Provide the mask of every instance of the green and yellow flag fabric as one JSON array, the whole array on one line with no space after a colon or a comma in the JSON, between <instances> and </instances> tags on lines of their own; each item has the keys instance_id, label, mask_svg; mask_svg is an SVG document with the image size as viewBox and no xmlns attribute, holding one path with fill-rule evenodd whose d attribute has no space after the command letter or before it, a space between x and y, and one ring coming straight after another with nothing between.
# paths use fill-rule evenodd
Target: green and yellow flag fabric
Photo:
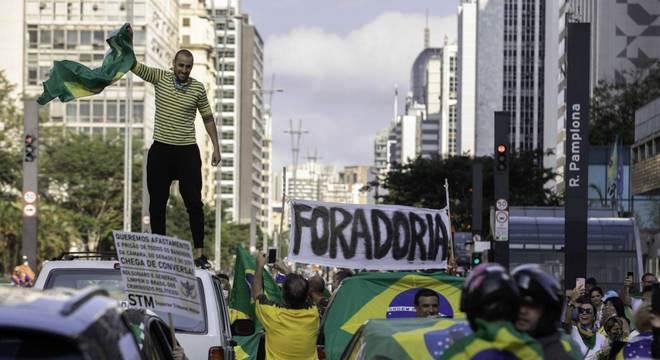
<instances>
[{"instance_id":1,"label":"green and yellow flag fabric","mask_svg":"<svg viewBox=\"0 0 660 360\"><path fill-rule=\"evenodd\" d=\"M440 299L439 308L440 315L444 317L462 319L465 315L459 311L460 297L464 279L440 273L394 272L363 272L344 280L332 299L325 313L322 325L326 357L330 360L339 359L344 349L353 335L366 320L415 317L414 296L419 289L424 288L435 290L438 294Z\"/></svg>"},{"instance_id":2,"label":"green and yellow flag fabric","mask_svg":"<svg viewBox=\"0 0 660 360\"><path fill-rule=\"evenodd\" d=\"M543 360L543 351L541 346L535 339L524 333L517 331L511 323L507 322L488 322L477 320L477 331L468 336L463 338L457 342L441 355L438 359L445 360L466 360L470 359L477 360L497 359L518 360Z\"/></svg>"},{"instance_id":3,"label":"green and yellow flag fabric","mask_svg":"<svg viewBox=\"0 0 660 360\"><path fill-rule=\"evenodd\" d=\"M105 55L101 68L91 69L84 65L77 62L66 60L54 62L54 66L49 73L49 78L43 84L44 91L37 101L39 105L44 105L55 98L59 98L63 103L75 99L100 93L106 87L114 83L130 70L135 61L135 57L132 46L132 34L129 30L129 23L123 25L120 29L106 40L111 49Z\"/></svg>"},{"instance_id":4,"label":"green and yellow flag fabric","mask_svg":"<svg viewBox=\"0 0 660 360\"><path fill-rule=\"evenodd\" d=\"M407 318L403 319L370 320L362 327L358 334L359 338L354 338L355 344L351 349L351 353L345 353L346 359L351 360L356 359L360 352L364 359L370 359L381 358L407 360L433 360L442 355L444 351L454 343L471 333L469 326L465 320L445 319L432 319Z\"/></svg>"},{"instance_id":5,"label":"green and yellow flag fabric","mask_svg":"<svg viewBox=\"0 0 660 360\"><path fill-rule=\"evenodd\" d=\"M256 359L260 335L259 334L263 328L255 316L255 307L254 302L251 297L251 288L256 266L256 262L246 249L237 245L233 284L229 301L230 322L239 319L249 318L255 320L255 335L244 337L237 336L233 338L238 342L238 346L235 350L237 359ZM264 270L263 279L264 293L269 300L278 303L282 303L281 293L280 288L268 272Z\"/></svg>"}]
</instances>

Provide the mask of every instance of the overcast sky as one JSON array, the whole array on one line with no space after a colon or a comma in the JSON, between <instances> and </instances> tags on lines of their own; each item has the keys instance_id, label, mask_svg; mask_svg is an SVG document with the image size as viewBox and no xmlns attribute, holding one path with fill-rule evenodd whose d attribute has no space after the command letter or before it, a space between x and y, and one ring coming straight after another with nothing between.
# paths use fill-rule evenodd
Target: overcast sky
<instances>
[{"instance_id":1,"label":"overcast sky","mask_svg":"<svg viewBox=\"0 0 660 360\"><path fill-rule=\"evenodd\" d=\"M265 42L265 88L271 88L271 76L275 74L275 88L283 88L284 92L273 96L273 122L274 172L291 163L290 137L283 132L289 127L289 119L302 119L304 129L310 132L302 137L300 163L316 149L324 164L347 165L373 165L373 142L375 134L391 122L393 110L393 84L399 85L399 109L409 88L409 80L412 63L423 47L423 33L428 9L431 34L431 46L440 47L446 34L452 43L457 39L457 0L241 0L241 10L249 15Z\"/></svg>"}]
</instances>

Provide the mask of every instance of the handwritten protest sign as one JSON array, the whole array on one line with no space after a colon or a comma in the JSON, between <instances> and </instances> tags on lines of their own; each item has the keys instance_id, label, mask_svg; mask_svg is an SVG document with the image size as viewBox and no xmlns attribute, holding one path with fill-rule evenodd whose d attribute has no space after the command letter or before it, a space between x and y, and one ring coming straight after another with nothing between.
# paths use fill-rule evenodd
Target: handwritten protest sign
<instances>
[{"instance_id":1,"label":"handwritten protest sign","mask_svg":"<svg viewBox=\"0 0 660 360\"><path fill-rule=\"evenodd\" d=\"M299 200L291 200L291 223L289 243L289 261L350 268L377 270L439 269L446 267L447 249L451 234L447 209L437 210L398 206L382 206L341 204Z\"/></svg>"},{"instance_id":2,"label":"handwritten protest sign","mask_svg":"<svg viewBox=\"0 0 660 360\"><path fill-rule=\"evenodd\" d=\"M194 318L203 317L200 295L195 274L191 243L184 240L153 234L112 231L113 235L121 270L123 288L127 293L129 306L145 308L157 311L168 312Z\"/></svg>"}]
</instances>

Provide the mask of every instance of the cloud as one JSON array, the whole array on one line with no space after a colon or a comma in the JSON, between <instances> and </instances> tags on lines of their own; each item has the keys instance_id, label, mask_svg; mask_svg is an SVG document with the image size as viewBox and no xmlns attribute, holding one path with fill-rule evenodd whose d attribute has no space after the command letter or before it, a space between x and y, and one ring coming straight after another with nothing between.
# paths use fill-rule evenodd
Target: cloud
<instances>
[{"instance_id":1,"label":"cloud","mask_svg":"<svg viewBox=\"0 0 660 360\"><path fill-rule=\"evenodd\" d=\"M423 31L426 19L422 14L408 14L397 12L385 12L369 23L343 36L331 33L315 27L298 27L283 35L273 35L267 39L265 57L270 71L280 75L304 78L309 80L339 82L350 86L373 87L380 88L384 85L389 89L393 83L407 83L412 63L423 47ZM455 16L429 17L429 25L431 32L431 46L442 46L443 39L446 34L450 41L455 41L457 25Z\"/></svg>"},{"instance_id":2,"label":"cloud","mask_svg":"<svg viewBox=\"0 0 660 360\"><path fill-rule=\"evenodd\" d=\"M385 128L392 117L393 84L398 84L401 104L407 91L412 63L423 48L425 16L398 12L385 12L364 25L342 35L330 32L317 27L297 27L283 34L270 35L265 42L265 60L266 80L272 73L276 74L276 85L286 90L273 100L273 124L274 170L290 162L290 137L283 132L289 127L289 119L294 119L297 128L297 119L303 119L303 127L310 132L303 137L300 152L301 164L306 154L317 149L322 157L321 163L345 164L373 164L373 140L377 132ZM455 42L457 29L456 16L429 17L432 47L441 47L446 34L450 43Z\"/></svg>"}]
</instances>

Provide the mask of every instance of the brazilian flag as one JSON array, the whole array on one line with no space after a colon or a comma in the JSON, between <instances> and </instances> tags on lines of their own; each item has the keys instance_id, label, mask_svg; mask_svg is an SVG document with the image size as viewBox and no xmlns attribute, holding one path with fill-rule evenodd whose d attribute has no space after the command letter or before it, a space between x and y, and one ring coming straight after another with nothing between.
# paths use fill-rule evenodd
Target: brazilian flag
<instances>
[{"instance_id":1,"label":"brazilian flag","mask_svg":"<svg viewBox=\"0 0 660 360\"><path fill-rule=\"evenodd\" d=\"M427 288L436 291L440 297L439 310L440 316L451 318L464 318L464 314L459 311L460 297L464 279L440 273L396 272L362 272L352 277L345 279L334 295L326 311L322 325L326 357L330 360L339 359L344 349L353 335L366 320L415 317L414 296L422 288Z\"/></svg>"},{"instance_id":2,"label":"brazilian flag","mask_svg":"<svg viewBox=\"0 0 660 360\"><path fill-rule=\"evenodd\" d=\"M378 358L408 360L435 360L455 342L471 333L469 326L465 320L445 319L434 319L404 318L405 319L370 320L361 328L351 344L351 353L361 351L365 359L374 359Z\"/></svg>"},{"instance_id":3,"label":"brazilian flag","mask_svg":"<svg viewBox=\"0 0 660 360\"><path fill-rule=\"evenodd\" d=\"M246 249L237 245L236 252L236 259L234 269L234 274L233 287L231 291L229 302L230 323L237 319L245 319L247 318L255 320L255 335L243 337L239 336L234 337L238 344L236 351L236 359L256 359L260 336L259 334L263 328L255 316L255 305L251 295L251 289L256 267L256 262ZM269 300L278 303L282 303L281 293L280 289L274 280L268 272L264 270L263 279L264 293Z\"/></svg>"},{"instance_id":4,"label":"brazilian flag","mask_svg":"<svg viewBox=\"0 0 660 360\"><path fill-rule=\"evenodd\" d=\"M75 99L100 93L106 87L114 83L130 70L135 61L135 57L132 45L132 34L129 30L130 25L126 23L106 41L111 48L105 55L101 68L91 69L84 65L77 62L66 60L54 62L54 66L49 73L49 78L43 84L44 91L37 100L37 104L44 105L56 97L64 103Z\"/></svg>"},{"instance_id":5,"label":"brazilian flag","mask_svg":"<svg viewBox=\"0 0 660 360\"><path fill-rule=\"evenodd\" d=\"M477 331L470 335L460 340L448 349L440 358L441 360L494 359L519 360L543 360L543 351L541 346L535 339L524 333L517 331L511 323L507 322L487 322L480 320L476 320L477 324Z\"/></svg>"}]
</instances>

